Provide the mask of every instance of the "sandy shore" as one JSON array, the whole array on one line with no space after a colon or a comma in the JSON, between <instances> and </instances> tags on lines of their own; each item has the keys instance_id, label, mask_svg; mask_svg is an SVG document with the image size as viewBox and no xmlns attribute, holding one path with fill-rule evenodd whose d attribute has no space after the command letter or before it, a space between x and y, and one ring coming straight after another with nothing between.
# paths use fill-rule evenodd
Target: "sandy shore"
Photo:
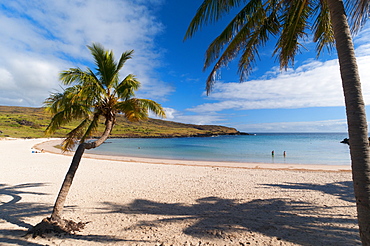
<instances>
[{"instance_id":1,"label":"sandy shore","mask_svg":"<svg viewBox=\"0 0 370 246\"><path fill-rule=\"evenodd\" d=\"M212 245L360 245L357 229L356 212L352 189L351 174L346 166L309 166L274 164L207 162L194 162L114 157L100 159L88 153L82 161L66 203L65 218L90 222L83 231L71 236L65 236L30 239L21 237L30 226L37 223L50 214L55 199L72 157L55 152L52 147L56 142L43 143L47 139L17 140L0 141L1 168L0 173L0 245ZM38 149L44 149L45 153L32 153L36 144Z\"/></svg>"}]
</instances>

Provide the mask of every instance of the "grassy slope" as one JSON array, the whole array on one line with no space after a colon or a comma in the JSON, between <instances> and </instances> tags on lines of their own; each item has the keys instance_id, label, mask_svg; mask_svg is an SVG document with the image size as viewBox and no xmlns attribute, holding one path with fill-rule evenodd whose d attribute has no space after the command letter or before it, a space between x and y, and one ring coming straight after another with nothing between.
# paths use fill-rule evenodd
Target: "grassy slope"
<instances>
[{"instance_id":1,"label":"grassy slope","mask_svg":"<svg viewBox=\"0 0 370 246\"><path fill-rule=\"evenodd\" d=\"M191 136L214 135L238 134L237 129L220 126L208 125L194 125L154 119L150 119L147 121L132 123L125 120L123 116L119 116L116 124L110 137L182 137ZM40 108L17 107L5 106L0 106L0 137L36 138L45 137L44 131L50 121L51 117ZM62 128L55 134L51 137L63 137L76 125L71 124ZM99 136L104 128L104 123L102 120L99 132L95 135Z\"/></svg>"}]
</instances>

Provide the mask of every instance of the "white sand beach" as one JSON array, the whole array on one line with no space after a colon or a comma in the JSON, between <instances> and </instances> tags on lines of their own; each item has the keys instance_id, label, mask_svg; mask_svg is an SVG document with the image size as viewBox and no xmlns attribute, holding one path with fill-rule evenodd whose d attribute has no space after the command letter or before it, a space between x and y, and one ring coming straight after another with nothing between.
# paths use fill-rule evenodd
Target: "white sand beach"
<instances>
[{"instance_id":1,"label":"white sand beach","mask_svg":"<svg viewBox=\"0 0 370 246\"><path fill-rule=\"evenodd\" d=\"M89 222L84 230L73 235L49 236L42 238L26 238L22 237L31 225L35 225L50 214L58 191L71 161L71 155L63 155L52 147L56 140L44 139L0 140L0 245L200 245L360 245L350 171L348 166L321 166L245 163L203 162L94 156L88 153L83 158L66 202L65 218L77 221ZM36 144L38 149L44 149L44 153L32 153Z\"/></svg>"}]
</instances>

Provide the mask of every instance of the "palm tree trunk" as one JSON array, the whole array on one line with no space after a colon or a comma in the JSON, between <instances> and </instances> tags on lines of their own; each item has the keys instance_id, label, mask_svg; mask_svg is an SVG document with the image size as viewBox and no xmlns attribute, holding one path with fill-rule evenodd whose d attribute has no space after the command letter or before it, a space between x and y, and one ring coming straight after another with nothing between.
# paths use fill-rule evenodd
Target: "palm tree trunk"
<instances>
[{"instance_id":1,"label":"palm tree trunk","mask_svg":"<svg viewBox=\"0 0 370 246\"><path fill-rule=\"evenodd\" d=\"M53 222L60 222L62 217L62 213L67 196L73 181L73 179L80 163L83 154L86 149L90 149L95 148L101 145L109 136L113 128L115 119L111 119L106 121L105 126L106 124L105 130L101 137L97 140L93 142L79 144L79 145L74 155L69 169L66 175L56 200L50 220Z\"/></svg>"},{"instance_id":2,"label":"palm tree trunk","mask_svg":"<svg viewBox=\"0 0 370 246\"><path fill-rule=\"evenodd\" d=\"M60 221L66 198L70 188L72 184L73 179L78 168L80 161L85 150L85 143L81 143L76 150L74 155L69 169L66 175L62 185L55 203L51 217L51 221L56 222Z\"/></svg>"},{"instance_id":3,"label":"palm tree trunk","mask_svg":"<svg viewBox=\"0 0 370 246\"><path fill-rule=\"evenodd\" d=\"M342 0L327 0L334 32L339 61L346 108L347 119L352 167L352 172L358 217L358 221L361 240L363 245L370 245L370 151L369 147L367 123L364 102L362 96L361 85L351 35Z\"/></svg>"}]
</instances>

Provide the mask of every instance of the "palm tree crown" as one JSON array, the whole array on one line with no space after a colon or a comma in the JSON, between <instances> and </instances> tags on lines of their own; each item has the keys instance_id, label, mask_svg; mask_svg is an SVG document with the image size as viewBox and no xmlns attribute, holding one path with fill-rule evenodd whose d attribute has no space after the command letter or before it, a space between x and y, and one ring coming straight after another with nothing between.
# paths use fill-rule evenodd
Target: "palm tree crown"
<instances>
[{"instance_id":1,"label":"palm tree crown","mask_svg":"<svg viewBox=\"0 0 370 246\"><path fill-rule=\"evenodd\" d=\"M46 134L52 134L61 126L77 119L83 120L78 126L69 132L62 146L63 150L71 150L78 139L82 143L95 132L98 126L99 119L104 116L106 123L110 121L114 124L116 115L122 113L129 121L135 121L147 119L149 110L162 117L166 117L161 105L151 100L134 98L135 92L140 87L140 83L133 74L129 74L123 80L119 81L119 72L127 60L132 59L133 50L127 51L122 54L118 62L116 62L112 51L107 51L99 44L94 44L87 46L94 58L96 67L95 72L88 68L84 71L79 68L74 68L61 72L60 79L64 85L70 86L65 89L62 93L53 93L45 102L46 109L54 115L49 125L46 130Z\"/></svg>"},{"instance_id":2,"label":"palm tree crown","mask_svg":"<svg viewBox=\"0 0 370 246\"><path fill-rule=\"evenodd\" d=\"M299 0L295 1L277 0L204 0L191 22L185 35L185 39L192 37L199 29L201 26L216 22L236 8L240 10L221 33L208 47L204 64L204 70L213 64L213 68L206 82L206 89L209 94L215 81L217 71L222 67L227 65L234 58L239 57L239 71L241 81L245 79L251 72L259 55L258 50L271 40L276 40L275 48L273 54L278 59L281 68L286 68L290 65L294 64L294 59L303 47L302 42L312 34L313 36L313 41L317 43L316 49L318 56L326 46L330 51L335 43L327 1L321 0ZM350 22L352 25L352 30L357 31L365 22L369 12L369 1L365 0L357 0L353 1L348 1L348 10L351 14Z\"/></svg>"}]
</instances>

